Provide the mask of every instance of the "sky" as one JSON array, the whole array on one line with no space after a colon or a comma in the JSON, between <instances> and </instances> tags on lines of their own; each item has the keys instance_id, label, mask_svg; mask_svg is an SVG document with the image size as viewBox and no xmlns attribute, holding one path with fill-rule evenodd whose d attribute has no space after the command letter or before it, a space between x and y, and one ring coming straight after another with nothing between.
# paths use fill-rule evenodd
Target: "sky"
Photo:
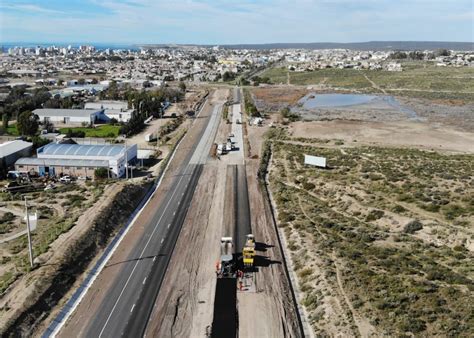
<instances>
[{"instance_id":1,"label":"sky","mask_svg":"<svg viewBox=\"0 0 474 338\"><path fill-rule=\"evenodd\" d=\"M63 43L88 42L118 44L172 43L209 44L266 43L285 42L353 42L376 41L451 41L474 42L474 0L236 0L232 1L224 0L0 0L0 42L52 42Z\"/></svg>"}]
</instances>

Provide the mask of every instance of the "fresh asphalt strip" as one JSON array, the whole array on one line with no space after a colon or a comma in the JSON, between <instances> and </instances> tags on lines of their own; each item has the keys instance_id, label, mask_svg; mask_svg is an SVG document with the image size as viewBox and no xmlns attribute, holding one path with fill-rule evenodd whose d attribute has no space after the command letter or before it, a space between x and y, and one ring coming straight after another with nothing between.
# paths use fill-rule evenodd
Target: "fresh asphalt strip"
<instances>
[{"instance_id":1,"label":"fresh asphalt strip","mask_svg":"<svg viewBox=\"0 0 474 338\"><path fill-rule=\"evenodd\" d=\"M214 306L214 313L212 327L212 338L232 337L233 338L237 337L238 327L237 298L237 278L217 278ZM236 269L243 269L242 257L242 250L246 239L246 235L251 233L250 214L250 209L245 165L233 165L229 167L232 171L233 181L233 190L235 195L233 209L234 207L234 259L236 263Z\"/></svg>"},{"instance_id":2,"label":"fresh asphalt strip","mask_svg":"<svg viewBox=\"0 0 474 338\"><path fill-rule=\"evenodd\" d=\"M237 282L237 278L217 278L214 306L214 316L212 326L212 333L211 337L216 338L235 338L237 335L238 322L237 309L237 291L236 293Z\"/></svg>"}]
</instances>

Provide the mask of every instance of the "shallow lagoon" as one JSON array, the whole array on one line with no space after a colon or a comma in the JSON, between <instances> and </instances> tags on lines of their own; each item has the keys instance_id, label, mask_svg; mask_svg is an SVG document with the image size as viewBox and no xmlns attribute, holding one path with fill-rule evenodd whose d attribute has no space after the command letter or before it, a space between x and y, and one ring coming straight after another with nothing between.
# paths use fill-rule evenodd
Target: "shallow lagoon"
<instances>
[{"instance_id":1,"label":"shallow lagoon","mask_svg":"<svg viewBox=\"0 0 474 338\"><path fill-rule=\"evenodd\" d=\"M303 104L303 108L307 109L322 108L337 107L357 105L368 103L377 97L372 95L354 94L309 94L300 100L300 103Z\"/></svg>"},{"instance_id":2,"label":"shallow lagoon","mask_svg":"<svg viewBox=\"0 0 474 338\"><path fill-rule=\"evenodd\" d=\"M418 119L416 112L403 106L392 96L383 95L381 96L377 95L357 94L320 94L310 93L299 100L300 107L307 111L322 109L341 108L341 109L355 106L368 105L374 108L390 108L406 114L409 118Z\"/></svg>"}]
</instances>

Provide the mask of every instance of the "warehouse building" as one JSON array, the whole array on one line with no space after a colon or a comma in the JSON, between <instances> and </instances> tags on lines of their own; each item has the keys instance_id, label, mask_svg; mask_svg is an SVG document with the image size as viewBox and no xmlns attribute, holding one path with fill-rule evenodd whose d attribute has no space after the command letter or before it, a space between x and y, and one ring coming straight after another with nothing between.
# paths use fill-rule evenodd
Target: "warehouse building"
<instances>
[{"instance_id":1,"label":"warehouse building","mask_svg":"<svg viewBox=\"0 0 474 338\"><path fill-rule=\"evenodd\" d=\"M134 109L129 109L127 101L102 100L102 101L89 102L85 103L84 109L100 110L104 110L104 114L110 119L115 119L120 122L128 122L132 117L135 111Z\"/></svg>"},{"instance_id":2,"label":"warehouse building","mask_svg":"<svg viewBox=\"0 0 474 338\"><path fill-rule=\"evenodd\" d=\"M79 125L83 123L92 124L99 122L107 122L110 120L105 114L103 109L59 109L54 109L47 108L43 109L36 109L32 112L38 116L41 122L49 121L49 122L69 125L74 124L79 124Z\"/></svg>"},{"instance_id":3,"label":"warehouse building","mask_svg":"<svg viewBox=\"0 0 474 338\"><path fill-rule=\"evenodd\" d=\"M22 157L31 155L32 147L32 143L19 140L13 140L0 144L0 176L4 176L10 167L12 167L18 159Z\"/></svg>"},{"instance_id":4,"label":"warehouse building","mask_svg":"<svg viewBox=\"0 0 474 338\"><path fill-rule=\"evenodd\" d=\"M33 171L37 173L41 176L57 176L68 175L76 177L93 177L95 169L102 168L108 168L110 177L125 177L126 163L133 164L137 162L137 145L93 145L71 144L49 144L38 149L36 158L22 158L16 161L15 165L16 171Z\"/></svg>"}]
</instances>

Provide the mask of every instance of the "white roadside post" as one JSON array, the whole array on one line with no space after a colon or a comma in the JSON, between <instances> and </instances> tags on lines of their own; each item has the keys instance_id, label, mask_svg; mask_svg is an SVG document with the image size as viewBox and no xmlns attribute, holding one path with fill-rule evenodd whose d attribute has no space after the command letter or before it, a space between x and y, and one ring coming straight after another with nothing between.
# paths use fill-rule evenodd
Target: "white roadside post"
<instances>
[{"instance_id":1,"label":"white roadside post","mask_svg":"<svg viewBox=\"0 0 474 338\"><path fill-rule=\"evenodd\" d=\"M129 177L128 168L128 153L127 149L126 140L125 141L125 161L126 177L127 181Z\"/></svg>"},{"instance_id":2,"label":"white roadside post","mask_svg":"<svg viewBox=\"0 0 474 338\"><path fill-rule=\"evenodd\" d=\"M26 219L27 231L28 241L29 257L31 268L33 268L34 264L33 259L32 242L31 238L30 219L28 211L27 196L24 196L25 202Z\"/></svg>"}]
</instances>

